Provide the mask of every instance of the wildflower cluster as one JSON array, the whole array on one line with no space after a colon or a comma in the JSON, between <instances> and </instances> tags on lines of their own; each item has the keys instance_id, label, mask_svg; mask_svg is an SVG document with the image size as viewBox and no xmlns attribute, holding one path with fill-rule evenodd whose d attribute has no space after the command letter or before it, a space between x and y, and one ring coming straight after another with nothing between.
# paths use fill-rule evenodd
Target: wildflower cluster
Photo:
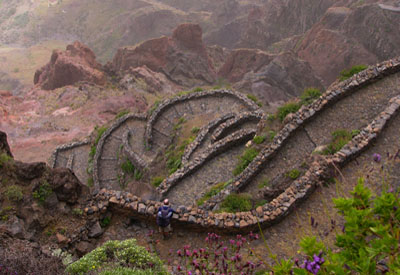
<instances>
[{"instance_id":1,"label":"wildflower cluster","mask_svg":"<svg viewBox=\"0 0 400 275\"><path fill-rule=\"evenodd\" d=\"M237 235L235 239L230 239L227 243L222 240L220 235L213 233L209 233L205 240L205 247L198 249L192 249L189 244L180 249L175 252L179 259L179 263L176 268L176 272L179 274L254 274L259 267L261 267L262 263L258 261L251 261L251 259L256 257L251 252L244 247L248 246L253 241L259 238L258 234L250 233L248 237L246 238L241 235ZM243 251L246 256L241 255Z\"/></svg>"}]
</instances>

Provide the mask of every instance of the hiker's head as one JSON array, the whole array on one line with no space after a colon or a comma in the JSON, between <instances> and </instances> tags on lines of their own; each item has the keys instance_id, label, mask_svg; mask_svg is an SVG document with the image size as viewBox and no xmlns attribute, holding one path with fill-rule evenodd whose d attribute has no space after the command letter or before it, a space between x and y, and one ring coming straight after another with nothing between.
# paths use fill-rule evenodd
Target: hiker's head
<instances>
[{"instance_id":1,"label":"hiker's head","mask_svg":"<svg viewBox=\"0 0 400 275\"><path fill-rule=\"evenodd\" d=\"M163 202L164 205L169 205L169 200L167 199L166 198Z\"/></svg>"}]
</instances>

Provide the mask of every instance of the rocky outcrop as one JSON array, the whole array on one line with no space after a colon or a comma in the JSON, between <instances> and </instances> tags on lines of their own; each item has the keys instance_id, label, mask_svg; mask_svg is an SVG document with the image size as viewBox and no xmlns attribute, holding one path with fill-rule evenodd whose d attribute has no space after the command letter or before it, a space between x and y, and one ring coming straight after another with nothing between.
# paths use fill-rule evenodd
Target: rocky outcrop
<instances>
[{"instance_id":1,"label":"rocky outcrop","mask_svg":"<svg viewBox=\"0 0 400 275\"><path fill-rule=\"evenodd\" d=\"M7 136L5 132L0 131L0 153L4 153L11 157L12 157L11 151L7 141Z\"/></svg>"},{"instance_id":2,"label":"rocky outcrop","mask_svg":"<svg viewBox=\"0 0 400 275\"><path fill-rule=\"evenodd\" d=\"M139 45L134 47L127 47L119 49L112 62L108 67L115 72L123 72L137 67L146 66L152 71L164 73L168 78L177 84L188 87L213 83L216 78L216 73L207 54L207 52L202 40L202 31L199 25L193 24L182 24L173 31L172 37L162 37L146 41Z\"/></svg>"},{"instance_id":3,"label":"rocky outcrop","mask_svg":"<svg viewBox=\"0 0 400 275\"><path fill-rule=\"evenodd\" d=\"M69 169L65 168L55 168L51 176L51 186L53 190L56 194L59 201L64 201L73 204L77 202L81 195L84 188L75 175Z\"/></svg>"},{"instance_id":4,"label":"rocky outcrop","mask_svg":"<svg viewBox=\"0 0 400 275\"><path fill-rule=\"evenodd\" d=\"M39 86L46 90L50 90L68 85L71 85L80 81L85 81L101 85L106 84L106 79L105 75L102 71L101 66L96 60L94 53L85 45L77 41L72 44L67 46L66 51L54 50L49 63L36 71L34 78L34 84Z\"/></svg>"},{"instance_id":5,"label":"rocky outcrop","mask_svg":"<svg viewBox=\"0 0 400 275\"><path fill-rule=\"evenodd\" d=\"M308 63L297 58L292 52L288 52L277 55L273 55L266 52L255 49L240 49L232 51L227 60L218 73L219 76L233 82L236 89L246 93L250 93L256 96L264 105L270 105L282 101L286 101L292 97L299 96L305 88L311 87L322 88L321 80L312 74L304 74L305 71L311 71L312 69Z\"/></svg>"}]
</instances>

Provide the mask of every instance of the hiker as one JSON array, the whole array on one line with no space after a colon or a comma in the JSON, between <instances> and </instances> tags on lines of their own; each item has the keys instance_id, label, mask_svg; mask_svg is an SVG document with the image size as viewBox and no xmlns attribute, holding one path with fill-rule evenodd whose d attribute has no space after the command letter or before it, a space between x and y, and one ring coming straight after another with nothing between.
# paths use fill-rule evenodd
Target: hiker
<instances>
[{"instance_id":1,"label":"hiker","mask_svg":"<svg viewBox=\"0 0 400 275\"><path fill-rule=\"evenodd\" d=\"M169 200L165 199L162 206L158 208L157 216L157 220L156 220L159 227L159 232L163 234L164 239L168 236L169 232L172 232L171 224L170 224L172 216L174 213L178 213L169 205Z\"/></svg>"}]
</instances>

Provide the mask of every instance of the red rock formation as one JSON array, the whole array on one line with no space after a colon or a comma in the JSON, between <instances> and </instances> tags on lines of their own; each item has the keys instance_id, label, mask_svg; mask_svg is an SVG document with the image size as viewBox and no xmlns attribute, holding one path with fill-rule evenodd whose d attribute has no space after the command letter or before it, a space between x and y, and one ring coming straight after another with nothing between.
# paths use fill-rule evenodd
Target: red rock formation
<instances>
[{"instance_id":1,"label":"red rock formation","mask_svg":"<svg viewBox=\"0 0 400 275\"><path fill-rule=\"evenodd\" d=\"M146 41L139 45L134 47L127 47L119 49L112 62L109 66L115 72L122 72L127 71L131 68L146 66L152 71L164 73L167 77L177 84L185 86L191 86L209 84L214 82L216 78L216 73L207 54L206 48L202 40L202 31L199 25L193 24L182 24L175 29L171 37L163 37Z\"/></svg>"},{"instance_id":2,"label":"red rock formation","mask_svg":"<svg viewBox=\"0 0 400 275\"><path fill-rule=\"evenodd\" d=\"M101 66L96 60L94 53L86 46L77 41L70 45L68 45L65 51L54 50L49 63L36 71L34 78L34 84L40 86L46 90L50 90L64 86L73 84L80 81L86 81L101 85L105 84L106 80L105 74L101 70Z\"/></svg>"}]
</instances>

